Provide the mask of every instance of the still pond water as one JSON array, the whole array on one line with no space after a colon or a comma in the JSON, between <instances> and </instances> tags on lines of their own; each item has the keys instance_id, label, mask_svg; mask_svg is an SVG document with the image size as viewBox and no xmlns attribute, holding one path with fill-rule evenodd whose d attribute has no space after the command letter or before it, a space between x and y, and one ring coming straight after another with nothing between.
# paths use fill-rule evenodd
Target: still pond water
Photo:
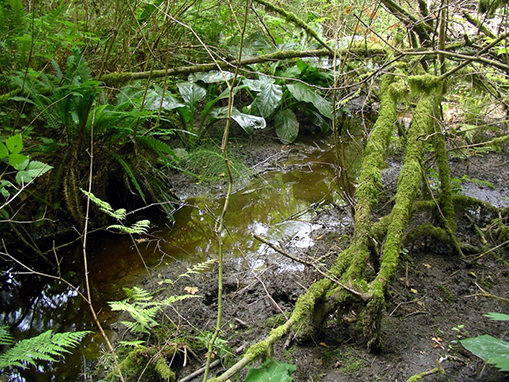
<instances>
[{"instance_id":1,"label":"still pond water","mask_svg":"<svg viewBox=\"0 0 509 382\"><path fill-rule=\"evenodd\" d=\"M317 210L336 204L344 204L336 190L335 173L335 157L330 139L316 143L300 143L291 149L290 157L276 169L265 173L253 179L233 194L226 217L227 234L225 238L227 255L249 263L250 267L263 267L265 256L275 256L267 246L252 238L253 232L272 241L282 240L289 241L296 247L313 247L311 232L315 227L313 220ZM37 334L49 329L57 332L83 330L90 330L97 334L89 336L74 356L67 357L65 361L23 374L26 381L76 380L82 371L84 360L96 358L103 346L101 338L93 324L88 307L72 288L61 282L52 282L47 278L32 275L26 276L7 272L2 277L2 287L0 299L2 306L0 317L3 323L15 328L13 333L18 338ZM175 222L171 227L164 222L152 228L150 234L158 239L138 243L142 256L154 275L159 268L181 260L196 263L215 257L214 221L223 203L222 196L213 196L188 197L174 214ZM106 329L115 319L106 302L125 298L122 287L132 287L147 277L145 268L129 237L124 235L115 235L104 232L90 236L88 245L89 269L94 305ZM350 177L354 177L360 164L359 145L353 141L343 145ZM64 278L74 285L84 285L80 260L70 264L61 264L65 272ZM67 258L81 258L79 245ZM11 380L24 380L19 375Z\"/></svg>"}]
</instances>

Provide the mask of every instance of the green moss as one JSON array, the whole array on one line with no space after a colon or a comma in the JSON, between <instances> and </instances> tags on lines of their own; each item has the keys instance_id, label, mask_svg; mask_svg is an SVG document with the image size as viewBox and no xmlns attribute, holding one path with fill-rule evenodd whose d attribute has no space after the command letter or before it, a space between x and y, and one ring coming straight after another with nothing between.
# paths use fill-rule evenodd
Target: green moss
<instances>
[{"instance_id":1,"label":"green moss","mask_svg":"<svg viewBox=\"0 0 509 382\"><path fill-rule=\"evenodd\" d=\"M155 366L155 370L164 381L175 381L176 377L175 373L174 373L168 365L164 357L159 357L156 362Z\"/></svg>"},{"instance_id":2,"label":"green moss","mask_svg":"<svg viewBox=\"0 0 509 382\"><path fill-rule=\"evenodd\" d=\"M429 95L434 94L438 94L441 90L443 81L439 77L433 76L429 74L418 75L412 76L408 78L408 82L410 89L414 94L419 96L423 94Z\"/></svg>"},{"instance_id":3,"label":"green moss","mask_svg":"<svg viewBox=\"0 0 509 382\"><path fill-rule=\"evenodd\" d=\"M408 232L403 243L407 244L415 242L423 238L429 239L435 243L440 243L438 244L444 245L450 248L454 248L455 246L447 230L443 229L444 228L434 226L430 224L424 224L415 228Z\"/></svg>"},{"instance_id":4,"label":"green moss","mask_svg":"<svg viewBox=\"0 0 509 382\"><path fill-rule=\"evenodd\" d=\"M408 139L404 161L399 177L397 191L395 198L395 204L392 211L392 218L387 230L386 238L381 261L380 270L377 276L370 286L374 293L378 294L390 280L394 277L399 261L399 251L411 213L414 201L416 197L422 178L421 163L423 156L424 145L423 136L430 130L434 123L434 110L436 110L435 99L433 95L425 95L420 100L415 110L414 117L409 129L408 135Z\"/></svg>"}]
</instances>

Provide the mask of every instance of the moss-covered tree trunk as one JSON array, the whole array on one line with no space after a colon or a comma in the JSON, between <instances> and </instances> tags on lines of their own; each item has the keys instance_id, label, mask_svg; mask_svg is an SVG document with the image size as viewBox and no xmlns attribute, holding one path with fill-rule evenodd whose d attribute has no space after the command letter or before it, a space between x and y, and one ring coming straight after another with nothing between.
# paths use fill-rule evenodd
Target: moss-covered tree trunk
<instances>
[{"instance_id":1,"label":"moss-covered tree trunk","mask_svg":"<svg viewBox=\"0 0 509 382\"><path fill-rule=\"evenodd\" d=\"M326 278L320 280L310 286L306 293L300 296L289 320L283 325L273 330L266 339L250 347L243 358L214 381L225 381L243 367L256 359L271 353L273 344L292 328L301 340L312 337L328 314L338 311L338 317L342 311L355 310L360 316L369 349L375 352L381 350L381 321L385 306L385 296L390 283L394 279L399 263L399 254L423 176L422 163L426 144L431 143L436 134L436 125L439 114L441 83L437 78L428 75L408 78L412 88L417 89L417 104L412 122L406 135L406 151L391 212L378 221L374 220L373 211L383 190L382 173L388 151L389 139L396 125L398 97L408 88L394 75L385 75L380 85L380 113L368 139L364 152L361 175L356 193L354 232L350 246L338 255ZM444 181L445 197L444 221L450 219L448 181L448 166L444 163L439 163L442 168L440 178ZM442 141L434 144L439 148L439 162L443 162ZM367 275L366 268L371 261L376 274ZM455 227L449 226L451 233Z\"/></svg>"}]
</instances>

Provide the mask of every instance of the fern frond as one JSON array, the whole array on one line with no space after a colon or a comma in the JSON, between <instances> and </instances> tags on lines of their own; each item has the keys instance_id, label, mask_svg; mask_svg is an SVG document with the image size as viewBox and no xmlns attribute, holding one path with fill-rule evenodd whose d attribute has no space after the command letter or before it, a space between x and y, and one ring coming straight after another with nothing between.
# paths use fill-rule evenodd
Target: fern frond
<instances>
[{"instance_id":1,"label":"fern frond","mask_svg":"<svg viewBox=\"0 0 509 382\"><path fill-rule=\"evenodd\" d=\"M113 158L117 160L123 168L127 175L128 175L139 194L143 201L146 203L145 195L138 181L134 172L131 167L122 157L117 154L113 152L109 152L113 157Z\"/></svg>"},{"instance_id":2,"label":"fern frond","mask_svg":"<svg viewBox=\"0 0 509 382\"><path fill-rule=\"evenodd\" d=\"M202 274L202 273L210 271L213 266L216 262L218 260L212 259L211 259L204 262L194 265L190 268L186 268L187 272L181 275L180 277L189 277L193 274Z\"/></svg>"},{"instance_id":3,"label":"fern frond","mask_svg":"<svg viewBox=\"0 0 509 382\"><path fill-rule=\"evenodd\" d=\"M131 289L132 288L123 288L124 292L125 292L127 297L138 301L151 301L153 298L152 293L139 287L135 286Z\"/></svg>"},{"instance_id":4,"label":"fern frond","mask_svg":"<svg viewBox=\"0 0 509 382\"><path fill-rule=\"evenodd\" d=\"M4 326L0 327L0 345L11 345L15 341L13 336L10 333L7 326Z\"/></svg>"},{"instance_id":5,"label":"fern frond","mask_svg":"<svg viewBox=\"0 0 509 382\"><path fill-rule=\"evenodd\" d=\"M71 353L67 348L75 348L90 331L68 332L54 334L49 330L37 336L17 342L14 346L2 354L0 354L0 369L15 366L25 369L31 365L36 366L38 361L55 361L55 357L59 357L66 353Z\"/></svg>"},{"instance_id":6,"label":"fern frond","mask_svg":"<svg viewBox=\"0 0 509 382\"><path fill-rule=\"evenodd\" d=\"M110 204L98 198L92 193L84 190L80 188L80 189L92 202L98 206L101 211L114 218L120 221L124 220L126 216L126 210L122 208L115 211Z\"/></svg>"},{"instance_id":7,"label":"fern frond","mask_svg":"<svg viewBox=\"0 0 509 382\"><path fill-rule=\"evenodd\" d=\"M135 320L135 322L125 321L121 321L130 331L137 332L149 333L149 329L158 325L158 321L155 321L155 316L161 308L160 304L155 302L147 303L139 303L135 302L132 304L126 301L108 302L113 311L123 311L129 313L131 317Z\"/></svg>"},{"instance_id":8,"label":"fern frond","mask_svg":"<svg viewBox=\"0 0 509 382\"><path fill-rule=\"evenodd\" d=\"M124 233L133 234L147 234L150 226L150 221L148 220L141 220L136 222L130 227L129 227L122 225L112 225L106 228L109 229L118 229L120 232Z\"/></svg>"}]
</instances>

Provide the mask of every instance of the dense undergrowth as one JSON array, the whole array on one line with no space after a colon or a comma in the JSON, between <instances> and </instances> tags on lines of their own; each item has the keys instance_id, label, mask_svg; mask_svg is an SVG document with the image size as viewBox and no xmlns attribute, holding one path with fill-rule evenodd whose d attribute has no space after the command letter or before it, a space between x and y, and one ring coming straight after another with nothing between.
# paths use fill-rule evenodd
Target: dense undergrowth
<instances>
[{"instance_id":1,"label":"dense undergrowth","mask_svg":"<svg viewBox=\"0 0 509 382\"><path fill-rule=\"evenodd\" d=\"M475 5L415 2L415 8L388 0L377 3L342 3L305 0L295 3L189 1L93 2L42 2L25 4L19 0L0 0L0 228L3 260L27 267L33 255L58 269L60 263L58 251L32 238L35 231L51 239L62 226L74 227L83 242L83 261L86 269L86 237L89 228L103 227L116 219L91 202L91 194L116 209L142 210L149 205L170 220L177 199L172 189L172 177L181 172L199 182L233 183L251 176L241 154L228 146L229 133L246 138L266 129L285 146L294 143L305 128L323 135L332 134L337 143L338 186L356 219L350 248L338 254L334 266L300 298L290 319L266 339L250 348L240 362L219 378L224 381L241 368L269 353L273 343L298 324L301 338L312 337L323 318L337 310L357 309L371 351L381 350L380 333L387 292L397 269L409 220L416 207L432 211L432 228L412 231L413 238L423 234L442 238L456 257L481 249L465 246L456 236L454 185L449 174L449 155L467 155L502 149L507 140L506 121L508 74L505 5L501 2L481 2L483 12L474 17ZM343 160L338 143L349 133L342 122L349 113L359 113L362 119L368 109L378 110L378 120L366 137L362 171L355 194L340 166ZM405 157L391 211L374 225L372 212L383 189L380 176L392 140L398 140ZM119 361L114 354L110 374L123 371L128 375L132 358L143 355L165 381L174 377L165 359L188 344L161 349L158 336L155 343L133 341L134 350ZM133 316L146 332L152 332L155 314L170 301L154 302L140 289L131 295L139 305L122 305L122 309L145 314ZM507 210L498 219L499 247L507 245ZM215 228L221 248L223 219L228 206L228 196ZM217 332L207 346L210 360ZM20 255L9 255L12 244Z\"/></svg>"}]
</instances>

